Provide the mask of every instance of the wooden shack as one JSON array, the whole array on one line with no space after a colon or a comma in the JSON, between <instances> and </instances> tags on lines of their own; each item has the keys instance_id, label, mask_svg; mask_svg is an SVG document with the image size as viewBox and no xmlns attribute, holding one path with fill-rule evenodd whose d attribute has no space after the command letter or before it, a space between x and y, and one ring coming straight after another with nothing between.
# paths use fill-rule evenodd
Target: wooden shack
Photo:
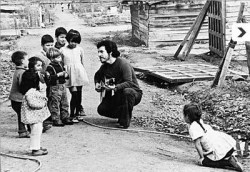
<instances>
[{"instance_id":1,"label":"wooden shack","mask_svg":"<svg viewBox=\"0 0 250 172\"><path fill-rule=\"evenodd\" d=\"M159 46L163 44L168 44L168 42L180 42L184 38L186 34L198 15L202 8L206 0L197 0L192 2L185 0L131 0L127 1L123 1L122 4L130 4L131 17L132 31L132 35L142 41L146 46L151 47L155 47ZM198 37L198 39L208 40L208 33L207 35L208 27L207 19L204 24Z\"/></svg>"},{"instance_id":2,"label":"wooden shack","mask_svg":"<svg viewBox=\"0 0 250 172\"><path fill-rule=\"evenodd\" d=\"M137 38L143 42L147 47L154 48L161 47L170 43L176 43L181 42L184 38L205 4L206 0L197 0L193 1L189 0L125 0L121 3L130 5L131 15L132 33L133 37ZM206 18L204 21L196 40L204 40L209 42L209 50L221 56L223 56L226 47L231 38L231 29L233 22L236 22L241 3L245 1L245 9L243 14L248 21L250 21L250 16L249 14L250 10L248 4L248 0L211 0L211 4ZM245 48L242 44L238 44L235 49L237 57L246 55Z\"/></svg>"}]
</instances>

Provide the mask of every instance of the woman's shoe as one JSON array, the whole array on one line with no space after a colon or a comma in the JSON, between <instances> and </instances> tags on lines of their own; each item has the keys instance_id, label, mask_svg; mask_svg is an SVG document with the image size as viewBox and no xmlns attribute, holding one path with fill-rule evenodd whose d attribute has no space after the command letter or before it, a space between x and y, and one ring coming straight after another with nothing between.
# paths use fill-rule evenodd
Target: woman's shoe
<instances>
[{"instance_id":1,"label":"woman's shoe","mask_svg":"<svg viewBox=\"0 0 250 172\"><path fill-rule=\"evenodd\" d=\"M48 153L48 151L46 150L39 149L41 150L32 150L32 156L38 156L47 155Z\"/></svg>"}]
</instances>

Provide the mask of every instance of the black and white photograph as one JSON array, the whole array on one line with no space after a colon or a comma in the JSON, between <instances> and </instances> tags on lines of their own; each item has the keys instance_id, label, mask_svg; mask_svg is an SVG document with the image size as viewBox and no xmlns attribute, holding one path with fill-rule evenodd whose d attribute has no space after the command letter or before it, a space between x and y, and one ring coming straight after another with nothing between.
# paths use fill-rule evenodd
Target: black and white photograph
<instances>
[{"instance_id":1,"label":"black and white photograph","mask_svg":"<svg viewBox=\"0 0 250 172\"><path fill-rule=\"evenodd\" d=\"M250 0L245 0L1 0L0 9L0 172L234 172L250 172Z\"/></svg>"}]
</instances>

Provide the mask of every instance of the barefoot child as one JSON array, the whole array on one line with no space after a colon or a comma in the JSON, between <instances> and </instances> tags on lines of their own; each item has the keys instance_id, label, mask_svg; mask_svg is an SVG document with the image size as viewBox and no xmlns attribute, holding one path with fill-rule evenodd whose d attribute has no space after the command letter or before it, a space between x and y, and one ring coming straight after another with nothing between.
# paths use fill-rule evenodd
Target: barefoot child
<instances>
[{"instance_id":1,"label":"barefoot child","mask_svg":"<svg viewBox=\"0 0 250 172\"><path fill-rule=\"evenodd\" d=\"M16 66L16 69L13 76L13 79L10 93L9 98L11 101L11 105L13 109L17 114L18 124L18 128L19 138L29 138L29 132L28 132L25 124L21 122L21 106L23 98L23 94L20 91L20 85L22 77L22 74L27 70L28 64L28 57L26 52L21 51L17 51L13 53L11 57L12 61Z\"/></svg>"},{"instance_id":2,"label":"barefoot child","mask_svg":"<svg viewBox=\"0 0 250 172\"><path fill-rule=\"evenodd\" d=\"M22 80L20 87L20 92L24 95L24 99L22 104L21 113L21 118L22 122L23 122L30 125L31 129L30 142L30 148L32 151L32 155L35 156L45 155L49 152L45 149L41 148L40 144L43 127L43 121L49 117L50 113L47 106L46 87L43 76L40 72L42 69L42 65L43 63L41 59L37 57L32 57L29 59L29 63L28 65L29 69L23 73Z\"/></svg>"},{"instance_id":3,"label":"barefoot child","mask_svg":"<svg viewBox=\"0 0 250 172\"><path fill-rule=\"evenodd\" d=\"M189 124L189 133L191 137L195 144L195 147L200 157L199 164L204 166L217 168L221 168L232 167L236 170L242 172L243 168L241 164L233 154L235 150L236 145L236 141L229 135L225 133L213 130L209 125L203 123L203 121L201 118L202 112L198 104L194 103L190 103L185 105L183 110L185 122Z\"/></svg>"},{"instance_id":4,"label":"barefoot child","mask_svg":"<svg viewBox=\"0 0 250 172\"><path fill-rule=\"evenodd\" d=\"M60 51L56 48L53 47L47 50L47 56L51 61L51 62L47 67L47 72L49 72L49 77L50 75L48 82L47 82L50 88L49 92L49 96L48 98L49 100L48 105L50 110L53 123L53 126L56 126L61 127L65 125L72 125L73 123L69 118L69 111L68 113L69 107L67 98L67 94L65 84L67 78L68 80L69 76L65 70L64 66L62 62L62 56Z\"/></svg>"},{"instance_id":5,"label":"barefoot child","mask_svg":"<svg viewBox=\"0 0 250 172\"><path fill-rule=\"evenodd\" d=\"M66 85L68 87L71 94L70 109L70 115L72 119L73 117L73 122L79 122L79 120L82 120L82 116L86 116L83 108L81 104L82 100L82 88L84 84L88 84L89 82L87 74L85 69L83 59L84 61L84 52L82 48L78 45L81 41L81 36L79 32L75 30L71 29L67 34L66 39L68 43L67 47L63 47L60 49L62 53L63 57L63 61L67 71L69 75L69 80L67 80Z\"/></svg>"}]
</instances>

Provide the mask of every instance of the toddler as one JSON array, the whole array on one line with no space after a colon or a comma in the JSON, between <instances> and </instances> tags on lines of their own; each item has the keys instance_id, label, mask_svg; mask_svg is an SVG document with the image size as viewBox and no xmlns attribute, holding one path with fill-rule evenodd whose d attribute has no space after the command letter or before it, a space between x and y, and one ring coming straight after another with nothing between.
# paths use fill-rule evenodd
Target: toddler
<instances>
[{"instance_id":1,"label":"toddler","mask_svg":"<svg viewBox=\"0 0 250 172\"><path fill-rule=\"evenodd\" d=\"M22 117L21 118L22 122L23 122L30 125L31 129L30 142L30 148L32 151L32 155L35 156L45 155L49 152L45 149L40 146L41 138L43 127L43 121L49 117L50 115L46 102L47 101L46 94L46 85L44 81L44 79L41 73L43 61L40 58L36 57L32 57L29 59L29 63L28 65L29 69L23 73L22 80L20 87L20 91L24 96L25 94L24 99L22 104L21 113ZM38 107L31 106L31 104L38 104L40 103L36 100L31 101L33 97L34 99L35 93L43 100L45 100L44 106L43 104L42 107L36 108ZM32 121L34 122L29 122Z\"/></svg>"},{"instance_id":2,"label":"toddler","mask_svg":"<svg viewBox=\"0 0 250 172\"><path fill-rule=\"evenodd\" d=\"M67 98L67 94L65 84L66 79L70 78L69 77L63 66L61 52L56 48L53 47L47 50L47 56L51 61L51 62L47 67L46 71L49 72L49 79L48 84L50 89L49 94L49 100L48 104L51 115L53 122L53 126L58 126L60 127L66 125L72 125L73 123L69 118L69 113L68 111L69 107Z\"/></svg>"}]
</instances>

